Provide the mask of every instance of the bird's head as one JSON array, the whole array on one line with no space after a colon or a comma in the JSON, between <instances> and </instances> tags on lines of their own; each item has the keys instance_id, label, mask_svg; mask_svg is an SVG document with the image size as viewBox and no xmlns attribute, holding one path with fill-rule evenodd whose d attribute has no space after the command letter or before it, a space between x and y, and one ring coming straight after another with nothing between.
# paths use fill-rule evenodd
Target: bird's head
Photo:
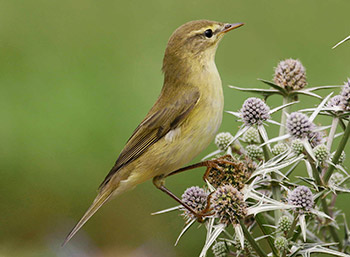
<instances>
[{"instance_id":1,"label":"bird's head","mask_svg":"<svg viewBox=\"0 0 350 257\"><path fill-rule=\"evenodd\" d=\"M232 24L206 20L199 20L186 23L174 31L169 40L165 53L163 65L163 71L166 71L168 66L178 65L182 63L201 61L199 62L214 60L216 49L219 42L225 34L225 33L243 25L243 23L238 23Z\"/></svg>"}]
</instances>

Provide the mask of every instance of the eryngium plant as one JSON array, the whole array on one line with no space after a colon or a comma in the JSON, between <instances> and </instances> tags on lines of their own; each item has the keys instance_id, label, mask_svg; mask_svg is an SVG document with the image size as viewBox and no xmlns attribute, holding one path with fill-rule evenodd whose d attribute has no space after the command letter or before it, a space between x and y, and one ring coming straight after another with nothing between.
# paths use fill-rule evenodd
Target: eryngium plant
<instances>
[{"instance_id":1,"label":"eryngium plant","mask_svg":"<svg viewBox=\"0 0 350 257\"><path fill-rule=\"evenodd\" d=\"M218 149L204 158L214 158L218 165L207 168L204 178L205 183L200 187L189 187L181 198L199 214L194 216L180 205L161 212L179 210L181 215L185 217L185 226L179 237L177 242L193 224L198 223L206 228L207 233L199 256L276 256L305 256L322 254L337 256L350 256L350 229L342 206L337 206L337 195L350 193L347 183L349 178L344 149L350 135L350 80L341 86L331 86L307 87L305 69L299 60L288 59L279 63L275 71L274 82L262 80L271 89L230 87L240 90L263 95L264 98L251 97L241 102L242 106L234 106L235 110L227 111L241 122L241 126L237 132L232 131L218 134L215 141ZM297 108L299 95L318 99L318 104L305 109ZM322 97L314 92L323 89L335 89L342 87L338 95ZM270 107L267 102L270 95L278 95L282 97L282 105L275 107ZM272 119L274 113L282 110L281 119L277 121ZM279 134L275 135L269 129L276 125L280 127ZM324 115L324 124L320 124L319 115Z\"/></svg>"}]
</instances>

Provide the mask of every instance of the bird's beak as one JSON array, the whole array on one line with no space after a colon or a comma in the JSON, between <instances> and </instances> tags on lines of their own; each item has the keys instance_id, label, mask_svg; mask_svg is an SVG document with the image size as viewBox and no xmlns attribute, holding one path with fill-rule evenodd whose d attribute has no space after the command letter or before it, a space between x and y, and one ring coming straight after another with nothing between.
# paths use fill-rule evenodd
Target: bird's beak
<instances>
[{"instance_id":1,"label":"bird's beak","mask_svg":"<svg viewBox=\"0 0 350 257\"><path fill-rule=\"evenodd\" d=\"M242 26L245 24L243 23L235 23L233 24L226 24L221 32L222 33L227 33L227 32Z\"/></svg>"}]
</instances>

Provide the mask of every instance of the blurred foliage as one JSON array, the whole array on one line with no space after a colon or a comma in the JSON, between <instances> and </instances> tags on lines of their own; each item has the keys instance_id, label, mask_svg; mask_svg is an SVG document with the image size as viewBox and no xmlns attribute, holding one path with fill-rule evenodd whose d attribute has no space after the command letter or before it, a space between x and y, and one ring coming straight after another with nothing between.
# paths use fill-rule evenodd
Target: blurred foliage
<instances>
[{"instance_id":1,"label":"blurred foliage","mask_svg":"<svg viewBox=\"0 0 350 257\"><path fill-rule=\"evenodd\" d=\"M238 86L263 86L256 78L270 79L279 60L291 57L300 59L306 67L309 85L341 84L350 74L350 46L346 43L331 51L332 46L349 34L348 17L350 2L345 0L327 1L281 1L277 0L263 1L213 1L203 0L199 1L171 0L166 1L56 0L0 0L0 141L1 185L0 256L196 256L202 247L203 231L191 229L176 248L172 246L182 225L181 221L172 214L153 217L150 213L173 205L174 201L154 188L150 181L109 203L99 211L65 250L59 247L65 235L88 207L95 196L97 187L112 166L127 139L155 101L162 85L161 62L167 39L176 28L187 21L202 18L228 22L246 22L245 26L226 35L217 52L216 62L223 81L226 110L237 110L249 95L227 88L228 83ZM190 185L201 184L202 169L168 179L168 185L178 196ZM225 114L221 131L235 131L239 124L229 115ZM267 102L274 107L280 104L280 99L274 98ZM215 148L212 144L197 160ZM302 98L302 102L310 99ZM346 211L350 214L350 206Z\"/></svg>"}]
</instances>

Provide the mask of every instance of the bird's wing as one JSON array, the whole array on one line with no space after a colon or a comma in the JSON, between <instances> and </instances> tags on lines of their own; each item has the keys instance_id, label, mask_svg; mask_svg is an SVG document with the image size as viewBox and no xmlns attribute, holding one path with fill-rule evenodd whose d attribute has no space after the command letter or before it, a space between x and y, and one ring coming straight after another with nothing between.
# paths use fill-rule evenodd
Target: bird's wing
<instances>
[{"instance_id":1,"label":"bird's wing","mask_svg":"<svg viewBox=\"0 0 350 257\"><path fill-rule=\"evenodd\" d=\"M141 156L148 148L167 134L171 130L177 127L188 115L197 103L200 97L199 91L193 91L193 92L184 94L179 97L176 97L176 101L165 105L157 111L152 114L147 116L137 128L129 139L123 150L117 160L114 166L101 184L100 188L104 187L115 173L122 167Z\"/></svg>"}]
</instances>

